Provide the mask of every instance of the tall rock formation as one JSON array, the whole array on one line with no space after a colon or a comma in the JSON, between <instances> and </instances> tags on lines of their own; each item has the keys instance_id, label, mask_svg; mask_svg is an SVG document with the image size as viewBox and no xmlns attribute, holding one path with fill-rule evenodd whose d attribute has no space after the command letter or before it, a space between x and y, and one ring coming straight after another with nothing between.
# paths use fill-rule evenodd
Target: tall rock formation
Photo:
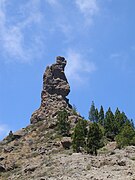
<instances>
[{"instance_id":1,"label":"tall rock formation","mask_svg":"<svg viewBox=\"0 0 135 180\"><path fill-rule=\"evenodd\" d=\"M57 115L57 112L63 109L65 109L70 113L68 114L72 114L72 107L69 103L69 100L65 97L69 94L70 90L70 87L64 72L65 67L67 62L64 57L58 56L56 59L56 63L51 65L47 67L43 76L43 89L41 95L41 104L40 108L33 113L30 120L32 124L33 124L39 121L44 120L55 119Z\"/></svg>"}]
</instances>

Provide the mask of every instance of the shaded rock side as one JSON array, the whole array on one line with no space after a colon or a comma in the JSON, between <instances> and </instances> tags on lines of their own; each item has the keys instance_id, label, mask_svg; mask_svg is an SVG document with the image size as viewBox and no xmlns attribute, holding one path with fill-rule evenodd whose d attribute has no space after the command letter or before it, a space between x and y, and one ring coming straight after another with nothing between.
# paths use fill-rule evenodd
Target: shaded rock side
<instances>
[{"instance_id":1,"label":"shaded rock side","mask_svg":"<svg viewBox=\"0 0 135 180\"><path fill-rule=\"evenodd\" d=\"M62 109L66 109L69 113L72 109L72 107L69 103L69 100L65 97L69 94L70 90L70 87L64 72L65 67L67 62L64 57L58 56L56 59L56 63L51 65L52 66L47 66L47 67L43 76L43 89L41 95L41 104L40 108L33 113L30 120L32 124L34 124L39 121L44 120L48 120L53 119L57 116L57 112Z\"/></svg>"}]
</instances>

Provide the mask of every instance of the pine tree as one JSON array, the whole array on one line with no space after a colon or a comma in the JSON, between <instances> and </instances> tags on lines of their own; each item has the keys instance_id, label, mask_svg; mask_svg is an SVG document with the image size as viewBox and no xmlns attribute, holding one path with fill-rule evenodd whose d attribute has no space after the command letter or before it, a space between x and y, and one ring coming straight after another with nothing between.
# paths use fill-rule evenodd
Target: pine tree
<instances>
[{"instance_id":1,"label":"pine tree","mask_svg":"<svg viewBox=\"0 0 135 180\"><path fill-rule=\"evenodd\" d=\"M101 145L101 141L103 134L102 136L102 132L97 123L91 123L89 126L89 128L87 138L87 153L88 153L92 154L97 155L97 149L99 149Z\"/></svg>"},{"instance_id":2,"label":"pine tree","mask_svg":"<svg viewBox=\"0 0 135 180\"><path fill-rule=\"evenodd\" d=\"M87 121L82 119L79 119L79 120L76 125L74 131L73 135L73 139L72 144L74 152L80 152L82 151L81 148L84 149L86 148L86 142L87 126Z\"/></svg>"},{"instance_id":3,"label":"pine tree","mask_svg":"<svg viewBox=\"0 0 135 180\"><path fill-rule=\"evenodd\" d=\"M63 136L68 136L69 134L70 126L70 122L68 120L68 114L66 110L63 110L58 112L57 121L58 119L57 125L59 133L60 134Z\"/></svg>"},{"instance_id":4,"label":"pine tree","mask_svg":"<svg viewBox=\"0 0 135 180\"><path fill-rule=\"evenodd\" d=\"M100 123L103 127L104 125L104 111L103 106L101 106L98 117L99 121L99 125Z\"/></svg>"},{"instance_id":5,"label":"pine tree","mask_svg":"<svg viewBox=\"0 0 135 180\"><path fill-rule=\"evenodd\" d=\"M133 128L135 128L133 119L130 120L130 121Z\"/></svg>"},{"instance_id":6,"label":"pine tree","mask_svg":"<svg viewBox=\"0 0 135 180\"><path fill-rule=\"evenodd\" d=\"M92 101L92 102L89 113L89 120L92 122L96 122L97 118L96 120L96 113L97 113L95 108L94 101Z\"/></svg>"},{"instance_id":7,"label":"pine tree","mask_svg":"<svg viewBox=\"0 0 135 180\"><path fill-rule=\"evenodd\" d=\"M114 140L115 134L115 129L114 120L114 116L112 112L110 106L108 110L109 111L107 111L105 116L104 123L105 133L106 137L112 140Z\"/></svg>"},{"instance_id":8,"label":"pine tree","mask_svg":"<svg viewBox=\"0 0 135 180\"><path fill-rule=\"evenodd\" d=\"M131 123L130 123L127 121L124 126L120 133L116 136L116 141L119 148L120 148L130 145L135 145L135 130L132 126Z\"/></svg>"},{"instance_id":9,"label":"pine tree","mask_svg":"<svg viewBox=\"0 0 135 180\"><path fill-rule=\"evenodd\" d=\"M124 112L121 113L118 108L117 108L115 112L115 117L114 115L115 121L115 135L118 135L122 129L123 129L124 125L128 123L129 124L134 128L134 124L133 121L128 119Z\"/></svg>"},{"instance_id":10,"label":"pine tree","mask_svg":"<svg viewBox=\"0 0 135 180\"><path fill-rule=\"evenodd\" d=\"M97 107L95 110L95 122L98 123L99 119L99 115Z\"/></svg>"},{"instance_id":11,"label":"pine tree","mask_svg":"<svg viewBox=\"0 0 135 180\"><path fill-rule=\"evenodd\" d=\"M115 123L114 121L115 125L113 126L115 126L114 131L115 136L116 135L119 134L120 131L122 126L123 126L124 122L123 121L122 115L118 108L117 108L114 115L114 119Z\"/></svg>"},{"instance_id":12,"label":"pine tree","mask_svg":"<svg viewBox=\"0 0 135 180\"><path fill-rule=\"evenodd\" d=\"M124 125L127 121L128 120L125 114L125 113L122 112L122 114L118 108L117 108L115 112L114 118L115 122L114 121L115 125L115 130L114 131L115 135L118 135L123 127Z\"/></svg>"},{"instance_id":13,"label":"pine tree","mask_svg":"<svg viewBox=\"0 0 135 180\"><path fill-rule=\"evenodd\" d=\"M74 115L77 115L77 109L75 105L73 105L72 110Z\"/></svg>"},{"instance_id":14,"label":"pine tree","mask_svg":"<svg viewBox=\"0 0 135 180\"><path fill-rule=\"evenodd\" d=\"M122 123L124 124L128 121L129 121L125 113L123 112L121 113L122 119Z\"/></svg>"}]
</instances>

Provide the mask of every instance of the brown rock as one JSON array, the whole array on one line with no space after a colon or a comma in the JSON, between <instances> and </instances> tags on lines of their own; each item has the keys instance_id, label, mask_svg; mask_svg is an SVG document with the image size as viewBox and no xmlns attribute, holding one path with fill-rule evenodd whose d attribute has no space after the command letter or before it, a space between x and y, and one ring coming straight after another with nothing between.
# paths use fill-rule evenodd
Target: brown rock
<instances>
[{"instance_id":1,"label":"brown rock","mask_svg":"<svg viewBox=\"0 0 135 180\"><path fill-rule=\"evenodd\" d=\"M9 152L13 151L14 147L12 146L8 147L5 147L4 149L4 153L11 153Z\"/></svg>"},{"instance_id":2,"label":"brown rock","mask_svg":"<svg viewBox=\"0 0 135 180\"><path fill-rule=\"evenodd\" d=\"M43 77L43 89L46 93L47 92L52 95L52 94L63 95L61 96L65 97L69 94L70 90L69 83L68 85L67 79L64 72L64 69L66 65L66 61L64 57L62 57L58 56L56 60L56 63L52 65L47 67Z\"/></svg>"},{"instance_id":3,"label":"brown rock","mask_svg":"<svg viewBox=\"0 0 135 180\"><path fill-rule=\"evenodd\" d=\"M25 169L24 170L25 173L30 172L34 172L37 167L38 166L32 166L30 165Z\"/></svg>"},{"instance_id":4,"label":"brown rock","mask_svg":"<svg viewBox=\"0 0 135 180\"><path fill-rule=\"evenodd\" d=\"M0 165L0 172L5 172L6 170L6 169L1 163Z\"/></svg>"},{"instance_id":5,"label":"brown rock","mask_svg":"<svg viewBox=\"0 0 135 180\"><path fill-rule=\"evenodd\" d=\"M66 149L69 149L71 145L72 141L71 142L71 137L63 137L61 141L62 146Z\"/></svg>"},{"instance_id":6,"label":"brown rock","mask_svg":"<svg viewBox=\"0 0 135 180\"><path fill-rule=\"evenodd\" d=\"M13 133L13 134L16 140L17 139L18 139L26 135L26 133L25 128L22 129L17 131Z\"/></svg>"},{"instance_id":7,"label":"brown rock","mask_svg":"<svg viewBox=\"0 0 135 180\"><path fill-rule=\"evenodd\" d=\"M68 83L67 79L64 72L65 67L67 62L64 57L62 57L58 56L56 59L56 63L51 65L47 67L43 76L43 89L41 95L41 104L40 108L33 113L30 120L32 124L34 124L39 121L46 120L55 119L56 115L57 117L57 112L61 110L61 109L65 109L69 112L71 112L72 108L73 107L69 104L69 100L65 97L69 94L70 90L70 87Z\"/></svg>"},{"instance_id":8,"label":"brown rock","mask_svg":"<svg viewBox=\"0 0 135 180\"><path fill-rule=\"evenodd\" d=\"M118 165L121 166L126 166L126 161L122 160L120 161L118 161Z\"/></svg>"}]
</instances>

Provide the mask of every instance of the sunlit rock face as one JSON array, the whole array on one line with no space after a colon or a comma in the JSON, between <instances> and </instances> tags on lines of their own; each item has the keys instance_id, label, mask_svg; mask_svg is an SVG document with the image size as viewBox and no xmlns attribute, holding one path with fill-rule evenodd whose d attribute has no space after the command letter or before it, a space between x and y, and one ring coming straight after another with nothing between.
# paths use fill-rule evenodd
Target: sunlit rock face
<instances>
[{"instance_id":1,"label":"sunlit rock face","mask_svg":"<svg viewBox=\"0 0 135 180\"><path fill-rule=\"evenodd\" d=\"M59 95L63 95L61 96L65 97L69 94L70 90L70 88L66 77L64 71L66 64L67 63L64 57L62 57L58 56L56 60L56 63L51 65L49 68L49 66L47 67L43 77L43 93L45 92L46 94L46 92L50 94L51 95L55 94Z\"/></svg>"},{"instance_id":2,"label":"sunlit rock face","mask_svg":"<svg viewBox=\"0 0 135 180\"><path fill-rule=\"evenodd\" d=\"M69 113L72 109L72 107L69 103L69 100L65 97L69 94L70 90L70 87L64 72L65 67L67 63L67 62L64 57L58 56L56 59L56 63L51 65L52 66L47 66L47 67L43 76L43 89L41 95L41 104L40 108L33 113L30 120L32 124L33 124L39 121L44 120L55 119L56 115L57 117L57 112L63 109L66 109Z\"/></svg>"}]
</instances>

